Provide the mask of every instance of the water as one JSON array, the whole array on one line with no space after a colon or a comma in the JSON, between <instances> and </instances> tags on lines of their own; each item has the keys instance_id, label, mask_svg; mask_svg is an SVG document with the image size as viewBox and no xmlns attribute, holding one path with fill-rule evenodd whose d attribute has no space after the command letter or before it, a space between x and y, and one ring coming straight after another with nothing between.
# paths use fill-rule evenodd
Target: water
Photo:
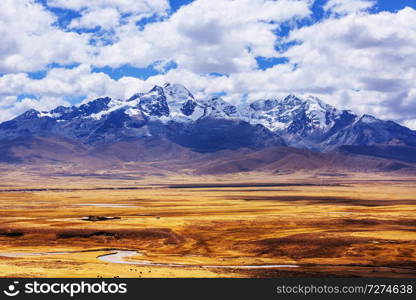
<instances>
[{"instance_id":1,"label":"water","mask_svg":"<svg viewBox=\"0 0 416 300\"><path fill-rule=\"evenodd\" d=\"M142 254L136 251L116 251L115 253L99 256L98 259L109 263L126 264L147 266L168 267L194 267L224 269L256 269L279 268L296 268L300 265L287 264L283 265L277 264L255 265L196 265L173 263L156 263L149 261L126 261L125 258L136 256Z\"/></svg>"}]
</instances>

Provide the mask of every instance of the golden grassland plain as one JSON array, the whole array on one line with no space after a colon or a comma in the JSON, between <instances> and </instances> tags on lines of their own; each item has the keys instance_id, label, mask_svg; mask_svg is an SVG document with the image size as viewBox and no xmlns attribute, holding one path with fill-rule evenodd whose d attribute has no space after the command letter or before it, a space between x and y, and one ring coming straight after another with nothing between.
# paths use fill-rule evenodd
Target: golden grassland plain
<instances>
[{"instance_id":1,"label":"golden grassland plain","mask_svg":"<svg viewBox=\"0 0 416 300\"><path fill-rule=\"evenodd\" d=\"M247 173L219 176L133 176L129 174L104 174L45 176L21 170L1 172L0 195L0 276L5 277L337 277L416 277L416 177L392 177L382 174L347 173L343 174L299 173L281 175L262 173Z\"/></svg>"}]
</instances>

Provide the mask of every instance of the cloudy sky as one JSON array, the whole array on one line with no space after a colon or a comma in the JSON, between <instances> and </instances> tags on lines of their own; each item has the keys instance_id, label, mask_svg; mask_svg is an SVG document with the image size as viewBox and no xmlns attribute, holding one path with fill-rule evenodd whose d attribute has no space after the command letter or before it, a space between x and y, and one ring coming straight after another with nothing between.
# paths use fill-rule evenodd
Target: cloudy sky
<instances>
[{"instance_id":1,"label":"cloudy sky","mask_svg":"<svg viewBox=\"0 0 416 300\"><path fill-rule=\"evenodd\" d=\"M392 120L416 129L416 0L208 0L93 0L0 0L0 121L7 120L29 109L48 110L58 105L76 104L102 96L126 98L139 91L145 91L154 85L172 82L184 84L198 97L214 94L221 95L228 101L236 103L267 97L281 97L291 93L302 95L314 95L335 106Z\"/></svg>"}]
</instances>

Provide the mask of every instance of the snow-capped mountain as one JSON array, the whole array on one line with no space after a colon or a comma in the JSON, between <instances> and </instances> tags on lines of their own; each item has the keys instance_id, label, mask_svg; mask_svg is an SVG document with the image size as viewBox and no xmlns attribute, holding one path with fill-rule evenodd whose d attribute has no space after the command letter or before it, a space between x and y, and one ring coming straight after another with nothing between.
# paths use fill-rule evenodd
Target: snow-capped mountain
<instances>
[{"instance_id":1,"label":"snow-capped mountain","mask_svg":"<svg viewBox=\"0 0 416 300\"><path fill-rule=\"evenodd\" d=\"M138 93L126 100L107 98L99 98L79 106L67 107L60 106L53 110L47 112L31 110L9 121L0 124L0 140L17 138L23 136L53 136L76 140L88 145L107 144L119 141L153 137L167 139L177 144L185 146L200 152L207 152L225 149L236 149L244 147L258 148L275 145L285 145L283 139L277 134L268 130L260 125L253 125L241 119L228 117L236 114L236 108L219 98L206 99L199 101L183 86L176 84L166 84L162 86L156 86L146 93Z\"/></svg>"},{"instance_id":2,"label":"snow-capped mountain","mask_svg":"<svg viewBox=\"0 0 416 300\"><path fill-rule=\"evenodd\" d=\"M163 91L170 109L170 119L180 122L195 121L200 118L201 118L204 113L204 108L201 104L197 102L192 94L183 86L178 84L174 84L166 83L163 87Z\"/></svg>"},{"instance_id":3,"label":"snow-capped mountain","mask_svg":"<svg viewBox=\"0 0 416 300\"><path fill-rule=\"evenodd\" d=\"M10 140L24 136L55 136L79 141L87 145L107 144L119 141L152 137L167 139L177 144L201 152L210 152L223 149L258 148L279 145L284 145L321 151L329 151L344 145L362 145L387 144L416 146L416 132L391 121L383 121L367 115L359 116L347 110L339 110L315 97L302 98L292 95L282 98L259 100L239 107L226 102L220 97L211 97L197 100L183 85L166 83L162 86L155 86L146 93L140 92L127 99L99 98L78 106L66 107L61 106L49 111L30 110L12 120L0 124L0 140Z\"/></svg>"},{"instance_id":4,"label":"snow-capped mountain","mask_svg":"<svg viewBox=\"0 0 416 300\"><path fill-rule=\"evenodd\" d=\"M260 124L272 131L281 135L289 145L296 147L322 151L332 150L342 145L362 145L385 144L393 143L416 146L416 136L415 132L394 122L381 120L369 115L359 116L348 110L340 110L323 102L318 98L310 96L304 99L290 95L280 100L276 99L258 100L240 110L243 119L252 124Z\"/></svg>"},{"instance_id":5,"label":"snow-capped mountain","mask_svg":"<svg viewBox=\"0 0 416 300\"><path fill-rule=\"evenodd\" d=\"M341 129L336 131L323 142L323 147L328 148L334 148L334 146L343 145L352 145L356 146L363 145L399 145L416 146L416 132L391 121L383 121L369 115L363 115L349 125L344 127Z\"/></svg>"},{"instance_id":6,"label":"snow-capped mountain","mask_svg":"<svg viewBox=\"0 0 416 300\"><path fill-rule=\"evenodd\" d=\"M321 143L335 132L353 123L358 117L350 111L342 111L338 110L334 107L324 103L318 98L310 96L304 99L300 99L292 94L280 100L276 99L258 100L245 107L241 110L242 118L253 124L261 124L273 132L277 132L285 138L289 144L295 146L303 148L309 148L318 150L322 150Z\"/></svg>"},{"instance_id":7,"label":"snow-capped mountain","mask_svg":"<svg viewBox=\"0 0 416 300\"><path fill-rule=\"evenodd\" d=\"M205 108L203 118L221 119L239 119L239 114L236 106L230 104L225 101L220 97L213 97L209 98L202 99L202 104ZM247 121L249 120L244 120Z\"/></svg>"},{"instance_id":8,"label":"snow-capped mountain","mask_svg":"<svg viewBox=\"0 0 416 300\"><path fill-rule=\"evenodd\" d=\"M296 135L303 137L316 133L320 134L329 130L335 123L342 113L335 108L323 102L317 98L311 96L303 100L293 95L290 95L281 100L276 99L270 100L259 100L250 104L249 109L245 111L249 120L254 123L258 122L267 128L273 131L284 131L290 134Z\"/></svg>"}]
</instances>

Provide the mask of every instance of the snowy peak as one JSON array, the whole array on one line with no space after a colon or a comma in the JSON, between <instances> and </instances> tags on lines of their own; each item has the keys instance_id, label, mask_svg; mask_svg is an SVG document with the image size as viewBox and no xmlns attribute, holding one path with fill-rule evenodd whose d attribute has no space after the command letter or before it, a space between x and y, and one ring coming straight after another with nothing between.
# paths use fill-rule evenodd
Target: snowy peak
<instances>
[{"instance_id":1,"label":"snowy peak","mask_svg":"<svg viewBox=\"0 0 416 300\"><path fill-rule=\"evenodd\" d=\"M78 118L96 118L96 115L100 115L102 112L106 111L111 108L114 99L107 97L96 99L84 104L77 106L68 107L60 106L50 111L43 111L39 113L39 117L48 117L54 119L58 121L70 120Z\"/></svg>"},{"instance_id":2,"label":"snowy peak","mask_svg":"<svg viewBox=\"0 0 416 300\"><path fill-rule=\"evenodd\" d=\"M359 122L366 123L368 124L380 122L381 120L378 119L373 116L365 114L359 119Z\"/></svg>"},{"instance_id":3,"label":"snowy peak","mask_svg":"<svg viewBox=\"0 0 416 300\"><path fill-rule=\"evenodd\" d=\"M185 102L189 100L194 100L194 96L182 85L178 84L165 83L163 86L164 93L165 93L169 102L174 101Z\"/></svg>"},{"instance_id":4,"label":"snowy peak","mask_svg":"<svg viewBox=\"0 0 416 300\"><path fill-rule=\"evenodd\" d=\"M250 104L250 108L255 111L268 111L276 107L279 103L279 101L275 99L268 99L264 100L258 100Z\"/></svg>"},{"instance_id":5,"label":"snowy peak","mask_svg":"<svg viewBox=\"0 0 416 300\"><path fill-rule=\"evenodd\" d=\"M0 139L24 135L55 134L80 139L88 143L105 142L158 135L176 138L187 145L192 145L191 140L198 141L209 147L208 142L213 140L226 133L227 139L233 140L232 147L238 144L233 138L256 140L256 146L265 137L274 141L283 138L286 144L296 147L324 151L332 150L342 145L365 145L397 143L405 145L416 145L416 132L391 121L383 121L369 115L358 116L350 111L338 109L313 96L303 97L289 95L283 98L260 99L249 104L235 106L216 96L197 100L187 88L179 84L166 83L161 86L157 85L147 92L139 92L125 100L106 97L96 99L78 106L66 107L60 106L50 111L42 111L30 110L12 120L0 124Z\"/></svg>"},{"instance_id":6,"label":"snowy peak","mask_svg":"<svg viewBox=\"0 0 416 300\"><path fill-rule=\"evenodd\" d=\"M162 87L156 85L146 94L145 94L138 98L140 99L139 104L140 109L146 116L151 117L163 117L161 116L169 117L169 109L164 91Z\"/></svg>"},{"instance_id":7,"label":"snowy peak","mask_svg":"<svg viewBox=\"0 0 416 300\"><path fill-rule=\"evenodd\" d=\"M140 93L142 92L138 93L137 93L133 95L125 101L129 102L132 101L133 101L139 98L144 95L146 94L144 93Z\"/></svg>"},{"instance_id":8,"label":"snowy peak","mask_svg":"<svg viewBox=\"0 0 416 300\"><path fill-rule=\"evenodd\" d=\"M240 107L240 113L243 119L252 124L260 124L272 131L284 136L286 140L290 145L304 148L308 148L316 150L322 150L321 143L331 135L345 127L350 125L359 118L347 111L341 111L332 106L325 103L316 97L310 96L303 98L293 95L289 95L281 99L271 99L259 100L247 105Z\"/></svg>"},{"instance_id":9,"label":"snowy peak","mask_svg":"<svg viewBox=\"0 0 416 300\"><path fill-rule=\"evenodd\" d=\"M203 113L203 107L197 102L192 94L183 85L177 84L165 83L163 86L163 90L166 97L167 101L170 111L170 118L175 121L180 122L194 121L201 117Z\"/></svg>"},{"instance_id":10,"label":"snowy peak","mask_svg":"<svg viewBox=\"0 0 416 300\"><path fill-rule=\"evenodd\" d=\"M211 98L207 98L201 101L204 105L205 109L203 117L205 118L222 119L235 119L239 117L237 107L233 105L232 105L225 101L220 97L213 97Z\"/></svg>"},{"instance_id":11,"label":"snowy peak","mask_svg":"<svg viewBox=\"0 0 416 300\"><path fill-rule=\"evenodd\" d=\"M307 101L303 100L302 100L296 96L292 94L290 94L282 100L280 102L284 105L288 106L289 107L295 107L299 105L303 104Z\"/></svg>"},{"instance_id":12,"label":"snowy peak","mask_svg":"<svg viewBox=\"0 0 416 300\"><path fill-rule=\"evenodd\" d=\"M39 118L41 113L38 111L34 109L30 109L17 117L16 119L28 119Z\"/></svg>"},{"instance_id":13,"label":"snowy peak","mask_svg":"<svg viewBox=\"0 0 416 300\"><path fill-rule=\"evenodd\" d=\"M251 123L261 124L270 130L275 131L287 131L291 133L298 133L302 135L308 134L308 131L319 130L325 130L332 126L336 119L341 114L338 110L331 106L324 103L316 97L309 97L302 99L294 95L290 95L282 99L273 99L259 100L252 103L249 106L242 109L243 117Z\"/></svg>"},{"instance_id":14,"label":"snowy peak","mask_svg":"<svg viewBox=\"0 0 416 300\"><path fill-rule=\"evenodd\" d=\"M153 94L156 95L165 96L164 91L165 90L161 87L157 85L156 85L146 94L149 95Z\"/></svg>"}]
</instances>

